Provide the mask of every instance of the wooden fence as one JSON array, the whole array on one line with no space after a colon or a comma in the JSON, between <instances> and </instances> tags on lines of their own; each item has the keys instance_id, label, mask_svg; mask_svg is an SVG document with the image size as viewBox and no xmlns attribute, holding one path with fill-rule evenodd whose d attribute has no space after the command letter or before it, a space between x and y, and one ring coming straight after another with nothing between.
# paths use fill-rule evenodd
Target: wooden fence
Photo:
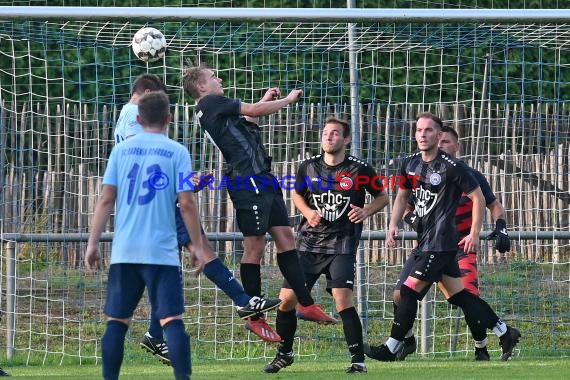
<instances>
[{"instance_id":1,"label":"wooden fence","mask_svg":"<svg viewBox=\"0 0 570 380\"><path fill-rule=\"evenodd\" d=\"M412 121L420 111L429 110L437 113L450 125L455 127L461 136L462 155L469 164L483 172L506 210L507 220L511 229L533 231L568 231L570 227L569 161L570 157L570 109L565 104L487 105L483 108L459 103L452 105L362 105L360 111L361 157L373 163L380 173L388 174L394 170L400 157L414 149ZM92 108L85 105L68 103L55 106L40 104L16 106L2 103L0 109L1 178L0 183L0 216L3 232L41 232L46 233L87 232L90 220L99 191L107 158L113 145L112 133L118 114L117 107ZM351 113L348 105L298 104L260 120L267 149L274 158L273 168L276 175L294 174L299 161L320 151L320 129L326 116L333 114L346 118ZM193 119L193 108L189 105L174 105L171 136L187 145L191 150L195 167L220 179L223 174L223 159L210 142L206 141ZM205 190L199 194L204 227L208 232L232 232L236 230L233 209L225 191ZM558 261L570 255L568 241L543 242L523 241L517 243L512 255L534 261ZM383 242L369 241L366 246L370 261L396 262L402 258L401 251L385 249ZM390 207L367 221L365 229L386 230ZM63 250L71 265L78 265L80 246L71 244ZM219 251L232 252L241 248L239 243L229 242L218 246ZM289 195L285 193L292 222L299 220ZM488 249L487 261L501 259ZM265 260L273 262L273 255L270 249Z\"/></svg>"}]
</instances>

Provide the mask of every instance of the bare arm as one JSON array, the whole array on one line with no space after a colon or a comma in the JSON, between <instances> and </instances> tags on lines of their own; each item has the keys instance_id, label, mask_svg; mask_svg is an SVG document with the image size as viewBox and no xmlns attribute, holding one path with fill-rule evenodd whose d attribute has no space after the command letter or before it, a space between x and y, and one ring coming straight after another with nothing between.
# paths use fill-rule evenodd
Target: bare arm
<instances>
[{"instance_id":1,"label":"bare arm","mask_svg":"<svg viewBox=\"0 0 570 380\"><path fill-rule=\"evenodd\" d=\"M240 112L243 116L254 118L271 114L288 105L289 104L297 102L302 95L302 90L293 90L284 98L273 100L263 100L267 97L273 99L273 94L280 90L277 89L269 89L264 96L259 102L251 104L242 102Z\"/></svg>"},{"instance_id":2,"label":"bare arm","mask_svg":"<svg viewBox=\"0 0 570 380\"><path fill-rule=\"evenodd\" d=\"M406 210L408 206L408 199L412 190L400 188L396 196L394 203L389 225L387 240L388 245L392 247L396 245L395 237L398 235L399 231L398 225L401 221Z\"/></svg>"},{"instance_id":3,"label":"bare arm","mask_svg":"<svg viewBox=\"0 0 570 380\"><path fill-rule=\"evenodd\" d=\"M103 185L102 192L96 205L92 221L91 230L89 237L84 261L85 261L86 270L91 271L97 267L100 263L99 241L114 207L116 198L117 190L116 186Z\"/></svg>"},{"instance_id":4,"label":"bare arm","mask_svg":"<svg viewBox=\"0 0 570 380\"><path fill-rule=\"evenodd\" d=\"M303 215L307 220L310 226L313 227L317 226L320 223L322 216L318 210L314 210L307 204L306 199L295 191L293 191L292 196L293 201L296 207Z\"/></svg>"},{"instance_id":5,"label":"bare arm","mask_svg":"<svg viewBox=\"0 0 570 380\"><path fill-rule=\"evenodd\" d=\"M198 206L195 200L194 194L190 191L178 192L178 201L182 218L188 231L190 234L190 238L192 242L193 250L200 263L204 261L203 256L203 247L201 229L199 218Z\"/></svg>"},{"instance_id":6,"label":"bare arm","mask_svg":"<svg viewBox=\"0 0 570 380\"><path fill-rule=\"evenodd\" d=\"M496 221L499 219L504 219L504 208L501 203L497 200L496 200L487 206L487 207L490 211L493 220Z\"/></svg>"}]
</instances>

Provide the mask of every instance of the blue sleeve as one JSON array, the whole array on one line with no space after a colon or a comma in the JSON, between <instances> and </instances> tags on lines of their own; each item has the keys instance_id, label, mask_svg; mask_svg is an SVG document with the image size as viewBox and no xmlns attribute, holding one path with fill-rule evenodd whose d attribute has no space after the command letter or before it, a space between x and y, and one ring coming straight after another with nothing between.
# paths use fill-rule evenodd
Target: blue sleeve
<instances>
[{"instance_id":1,"label":"blue sleeve","mask_svg":"<svg viewBox=\"0 0 570 380\"><path fill-rule=\"evenodd\" d=\"M192 165L190 155L188 149L180 144L177 150L176 163L175 165L176 169L176 193L187 191L194 191L195 187L192 183Z\"/></svg>"},{"instance_id":2,"label":"blue sleeve","mask_svg":"<svg viewBox=\"0 0 570 380\"><path fill-rule=\"evenodd\" d=\"M478 182L485 199L486 203L487 206L494 202L496 199L496 197L493 192L488 182L482 173L474 169L473 168L472 173L472 174L476 180Z\"/></svg>"},{"instance_id":3,"label":"blue sleeve","mask_svg":"<svg viewBox=\"0 0 570 380\"><path fill-rule=\"evenodd\" d=\"M105 185L118 186L117 165L117 157L119 149L117 148L113 148L108 161L103 179L103 184Z\"/></svg>"}]
</instances>

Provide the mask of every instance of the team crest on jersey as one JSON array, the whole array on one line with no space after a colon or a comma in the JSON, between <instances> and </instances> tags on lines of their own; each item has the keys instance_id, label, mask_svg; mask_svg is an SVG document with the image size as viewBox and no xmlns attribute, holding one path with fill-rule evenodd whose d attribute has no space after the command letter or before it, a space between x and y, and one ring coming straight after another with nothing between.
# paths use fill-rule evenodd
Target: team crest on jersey
<instances>
[{"instance_id":1,"label":"team crest on jersey","mask_svg":"<svg viewBox=\"0 0 570 380\"><path fill-rule=\"evenodd\" d=\"M331 222L336 220L340 218L344 213L347 209L350 202L350 197L344 196L340 193L336 193L329 190L327 192L320 194L311 194L313 202L317 209L321 214L324 219Z\"/></svg>"},{"instance_id":2,"label":"team crest on jersey","mask_svg":"<svg viewBox=\"0 0 570 380\"><path fill-rule=\"evenodd\" d=\"M441 175L438 173L434 173L430 175L429 180L431 184L435 186L440 184L441 182Z\"/></svg>"},{"instance_id":3,"label":"team crest on jersey","mask_svg":"<svg viewBox=\"0 0 570 380\"><path fill-rule=\"evenodd\" d=\"M353 179L351 177L345 176L341 176L339 180L339 184L340 188L344 190L348 190L352 188L354 183Z\"/></svg>"},{"instance_id":4,"label":"team crest on jersey","mask_svg":"<svg viewBox=\"0 0 570 380\"><path fill-rule=\"evenodd\" d=\"M438 198L438 194L425 189L421 186L416 187L418 188L412 190L414 195L416 199L415 208L416 213L420 218L426 215L432 210L436 203Z\"/></svg>"}]
</instances>

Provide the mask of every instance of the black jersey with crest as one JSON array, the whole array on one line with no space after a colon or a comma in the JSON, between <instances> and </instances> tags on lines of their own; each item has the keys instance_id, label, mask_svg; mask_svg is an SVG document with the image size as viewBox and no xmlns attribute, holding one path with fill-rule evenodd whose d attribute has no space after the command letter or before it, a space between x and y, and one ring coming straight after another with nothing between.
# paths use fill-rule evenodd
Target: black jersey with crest
<instances>
[{"instance_id":1,"label":"black jersey with crest","mask_svg":"<svg viewBox=\"0 0 570 380\"><path fill-rule=\"evenodd\" d=\"M351 209L350 204L360 207L364 207L367 191L374 197L381 193L385 185L381 177L377 176L376 171L367 163L351 155L347 155L344 161L335 166L329 166L324 161L323 155L317 155L302 162L298 169L296 176L295 191L304 198L311 208L319 211L322 216L321 222L315 227L311 227L304 216L298 229L297 240L297 247L299 251L327 254L355 254L357 249L362 230L362 223L355 224L350 221L347 216Z\"/></svg>"},{"instance_id":2,"label":"black jersey with crest","mask_svg":"<svg viewBox=\"0 0 570 380\"><path fill-rule=\"evenodd\" d=\"M410 189L412 193L411 198L417 216L419 221L417 230L418 234L419 249L423 252L433 252L456 251L459 238L455 223L455 215L462 193L469 194L478 187L478 183L472 175L471 170L465 163L439 150L436 158L428 162L423 161L420 151L408 157L403 161L399 174L406 179L403 184L403 188Z\"/></svg>"}]
</instances>

